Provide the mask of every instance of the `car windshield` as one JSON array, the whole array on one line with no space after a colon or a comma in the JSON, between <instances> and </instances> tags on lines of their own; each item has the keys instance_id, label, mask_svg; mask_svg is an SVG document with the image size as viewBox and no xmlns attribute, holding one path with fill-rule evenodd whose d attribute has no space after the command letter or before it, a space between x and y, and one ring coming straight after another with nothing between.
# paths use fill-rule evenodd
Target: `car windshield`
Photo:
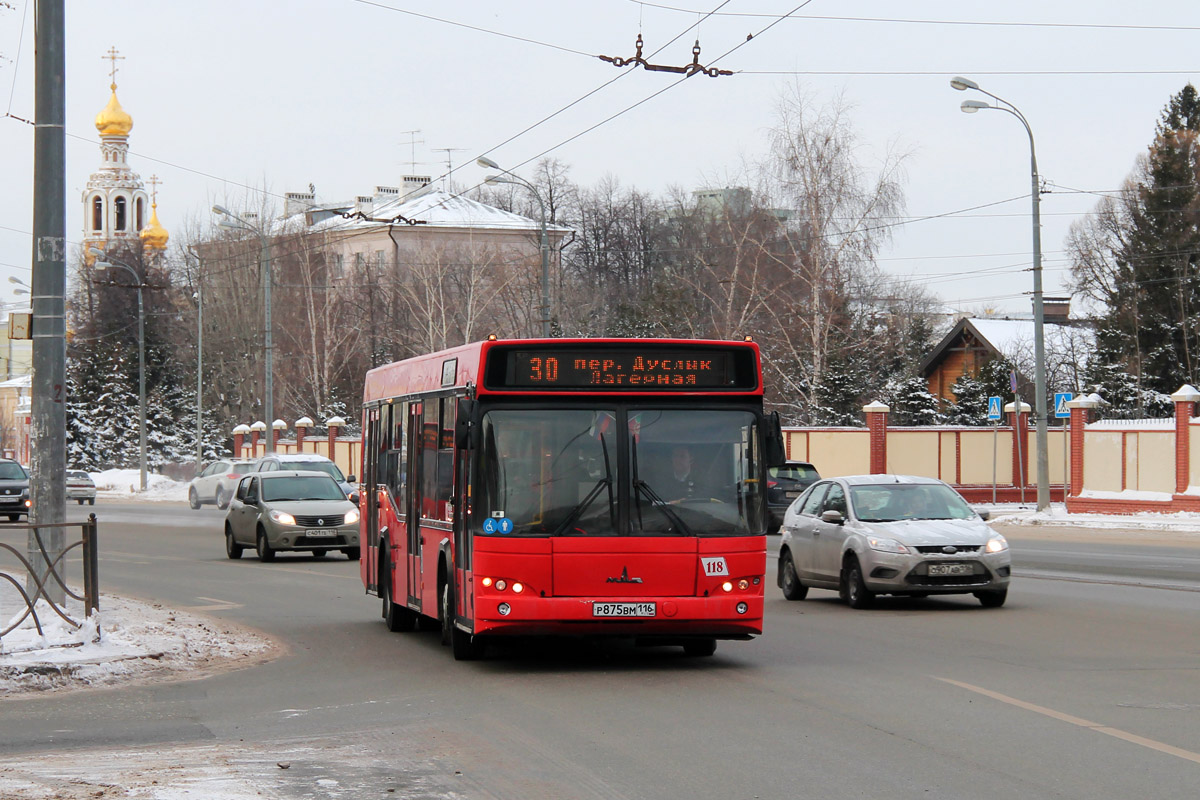
<instances>
[{"instance_id":1,"label":"car windshield","mask_svg":"<svg viewBox=\"0 0 1200 800\"><path fill-rule=\"evenodd\" d=\"M253 462L246 462L244 463L240 463L232 464L230 470L231 474L246 474L254 471L254 466Z\"/></svg>"},{"instance_id":2,"label":"car windshield","mask_svg":"<svg viewBox=\"0 0 1200 800\"><path fill-rule=\"evenodd\" d=\"M957 492L943 484L872 484L849 487L855 516L862 522L889 522L919 519L970 519L977 516Z\"/></svg>"},{"instance_id":3,"label":"car windshield","mask_svg":"<svg viewBox=\"0 0 1200 800\"><path fill-rule=\"evenodd\" d=\"M789 464L784 466L776 467L769 467L768 472L769 478L777 480L780 479L802 481L806 480L811 481L815 481L820 477L816 469L810 465Z\"/></svg>"},{"instance_id":4,"label":"car windshield","mask_svg":"<svg viewBox=\"0 0 1200 800\"><path fill-rule=\"evenodd\" d=\"M687 535L743 535L761 530L761 482L757 464L757 425L753 413L734 410L629 410L628 432L631 467L632 526L634 534L657 535L668 533Z\"/></svg>"},{"instance_id":5,"label":"car windshield","mask_svg":"<svg viewBox=\"0 0 1200 800\"><path fill-rule=\"evenodd\" d=\"M315 476L287 476L289 477L267 478L262 480L262 500L276 502L310 500L346 500L345 495L335 481L329 477Z\"/></svg>"},{"instance_id":6,"label":"car windshield","mask_svg":"<svg viewBox=\"0 0 1200 800\"><path fill-rule=\"evenodd\" d=\"M617 522L615 477L617 470L616 461L615 412L606 410L493 410L484 416L482 426L482 476L480 496L476 509L486 518L511 520L514 534L565 535L615 535Z\"/></svg>"},{"instance_id":7,"label":"car windshield","mask_svg":"<svg viewBox=\"0 0 1200 800\"><path fill-rule=\"evenodd\" d=\"M90 477L88 473L80 471L73 471L66 474L67 478L75 480L90 480Z\"/></svg>"},{"instance_id":8,"label":"car windshield","mask_svg":"<svg viewBox=\"0 0 1200 800\"><path fill-rule=\"evenodd\" d=\"M0 463L0 480L24 480L28 477L21 465L14 462Z\"/></svg>"},{"instance_id":9,"label":"car windshield","mask_svg":"<svg viewBox=\"0 0 1200 800\"><path fill-rule=\"evenodd\" d=\"M344 476L340 469L333 462L325 461L293 461L289 460L280 464L280 469L306 471L314 471L323 472L329 475L339 482L345 480Z\"/></svg>"}]
</instances>

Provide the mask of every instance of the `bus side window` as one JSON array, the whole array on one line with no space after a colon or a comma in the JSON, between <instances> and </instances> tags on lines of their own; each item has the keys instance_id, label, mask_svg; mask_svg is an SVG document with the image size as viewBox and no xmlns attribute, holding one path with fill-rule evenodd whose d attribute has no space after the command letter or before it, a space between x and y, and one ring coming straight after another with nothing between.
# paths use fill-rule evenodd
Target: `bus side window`
<instances>
[{"instance_id":1,"label":"bus side window","mask_svg":"<svg viewBox=\"0 0 1200 800\"><path fill-rule=\"evenodd\" d=\"M439 426L440 404L436 399L429 399L424 404L420 441L421 455L421 517L427 519L439 519L437 508L438 499L437 492L437 449L440 430Z\"/></svg>"},{"instance_id":2,"label":"bus side window","mask_svg":"<svg viewBox=\"0 0 1200 800\"><path fill-rule=\"evenodd\" d=\"M397 508L403 513L405 506L405 494L407 472L406 445L403 426L408 414L408 403L395 404L392 414L391 426L386 435L387 461L387 482Z\"/></svg>"},{"instance_id":3,"label":"bus side window","mask_svg":"<svg viewBox=\"0 0 1200 800\"><path fill-rule=\"evenodd\" d=\"M447 509L447 503L452 498L454 441L457 400L452 397L446 397L441 400L442 409L440 434L438 444L437 495L439 518L449 520L452 516Z\"/></svg>"}]
</instances>

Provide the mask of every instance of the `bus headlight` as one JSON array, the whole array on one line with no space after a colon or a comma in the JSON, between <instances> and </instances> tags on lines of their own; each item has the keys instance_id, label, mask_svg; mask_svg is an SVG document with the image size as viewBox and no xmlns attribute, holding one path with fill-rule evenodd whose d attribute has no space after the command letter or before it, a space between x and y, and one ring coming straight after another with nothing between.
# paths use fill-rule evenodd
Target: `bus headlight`
<instances>
[{"instance_id":1,"label":"bus headlight","mask_svg":"<svg viewBox=\"0 0 1200 800\"><path fill-rule=\"evenodd\" d=\"M519 582L514 582L511 588L514 593L519 593L523 592L524 588L523 584Z\"/></svg>"},{"instance_id":2,"label":"bus headlight","mask_svg":"<svg viewBox=\"0 0 1200 800\"><path fill-rule=\"evenodd\" d=\"M495 581L495 588L499 591L504 591L508 585L506 581L502 579Z\"/></svg>"},{"instance_id":3,"label":"bus headlight","mask_svg":"<svg viewBox=\"0 0 1200 800\"><path fill-rule=\"evenodd\" d=\"M733 585L731 582L727 581L721 585L722 590L726 592L732 591Z\"/></svg>"}]
</instances>

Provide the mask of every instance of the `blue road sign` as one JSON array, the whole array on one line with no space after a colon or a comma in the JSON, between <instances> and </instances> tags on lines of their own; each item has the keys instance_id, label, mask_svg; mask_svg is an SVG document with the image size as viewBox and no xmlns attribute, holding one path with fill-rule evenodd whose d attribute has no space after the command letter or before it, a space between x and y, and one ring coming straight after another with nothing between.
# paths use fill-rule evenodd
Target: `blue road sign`
<instances>
[{"instance_id":1,"label":"blue road sign","mask_svg":"<svg viewBox=\"0 0 1200 800\"><path fill-rule=\"evenodd\" d=\"M997 421L1003 419L1003 405L1001 396L989 396L987 419Z\"/></svg>"},{"instance_id":2,"label":"blue road sign","mask_svg":"<svg viewBox=\"0 0 1200 800\"><path fill-rule=\"evenodd\" d=\"M1066 406L1073 398L1073 393L1068 392L1054 393L1054 416L1057 418L1070 418L1070 409Z\"/></svg>"}]
</instances>

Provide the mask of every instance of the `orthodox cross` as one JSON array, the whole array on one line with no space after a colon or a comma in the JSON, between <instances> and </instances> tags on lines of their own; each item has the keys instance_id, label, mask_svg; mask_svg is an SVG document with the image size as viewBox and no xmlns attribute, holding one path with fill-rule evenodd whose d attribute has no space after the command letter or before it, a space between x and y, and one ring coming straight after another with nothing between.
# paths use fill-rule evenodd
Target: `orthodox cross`
<instances>
[{"instance_id":1,"label":"orthodox cross","mask_svg":"<svg viewBox=\"0 0 1200 800\"><path fill-rule=\"evenodd\" d=\"M153 175L145 182L151 186L152 203L156 203L157 186L162 182L156 175Z\"/></svg>"},{"instance_id":2,"label":"orthodox cross","mask_svg":"<svg viewBox=\"0 0 1200 800\"><path fill-rule=\"evenodd\" d=\"M118 55L118 51L115 47L111 47L107 54L102 56L102 59L110 60L111 64L110 71L111 80L113 89L116 89L115 76L118 69L116 62L118 60L124 60L126 57Z\"/></svg>"}]
</instances>

